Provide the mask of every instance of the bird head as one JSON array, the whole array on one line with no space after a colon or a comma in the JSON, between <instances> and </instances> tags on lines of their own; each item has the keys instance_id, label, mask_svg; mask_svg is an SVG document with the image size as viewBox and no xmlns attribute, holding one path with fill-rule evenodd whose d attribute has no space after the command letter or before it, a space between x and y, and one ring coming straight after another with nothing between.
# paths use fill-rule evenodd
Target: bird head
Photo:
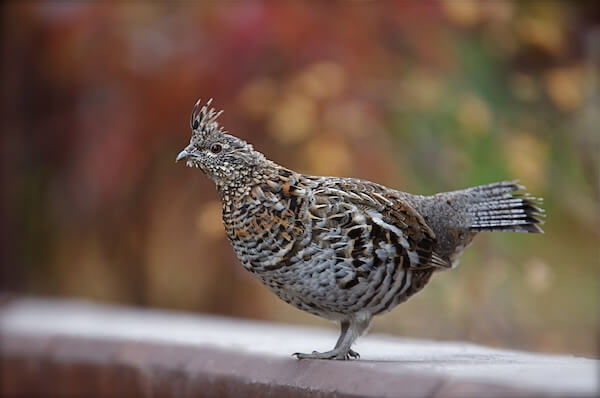
<instances>
[{"instance_id":1,"label":"bird head","mask_svg":"<svg viewBox=\"0 0 600 398\"><path fill-rule=\"evenodd\" d=\"M178 154L176 161L185 160L188 167L195 167L200 169L220 187L231 186L236 186L243 182L244 178L251 175L252 170L266 160L260 152L255 151L251 145L244 141L227 133L216 120L222 112L210 107L212 99L200 108L200 100L194 105L190 119L190 127L192 131L192 135L189 145Z\"/></svg>"}]
</instances>

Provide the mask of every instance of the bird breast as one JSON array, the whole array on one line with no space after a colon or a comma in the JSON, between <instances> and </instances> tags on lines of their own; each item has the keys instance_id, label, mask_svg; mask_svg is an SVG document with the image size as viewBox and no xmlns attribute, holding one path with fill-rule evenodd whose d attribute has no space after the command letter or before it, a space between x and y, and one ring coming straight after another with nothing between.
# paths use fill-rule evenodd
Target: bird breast
<instances>
[{"instance_id":1,"label":"bird breast","mask_svg":"<svg viewBox=\"0 0 600 398\"><path fill-rule=\"evenodd\" d=\"M310 186L310 180L303 184L287 176L278 176L254 185L246 196L224 200L223 217L228 236L238 257L244 266L282 299L306 311L329 318L335 318L336 314L351 313L368 307L376 313L390 309L410 287L413 273L409 265L416 260L401 229L382 220L383 216L373 208L367 209L351 201L335 199L344 192L332 188L322 192Z\"/></svg>"}]
</instances>

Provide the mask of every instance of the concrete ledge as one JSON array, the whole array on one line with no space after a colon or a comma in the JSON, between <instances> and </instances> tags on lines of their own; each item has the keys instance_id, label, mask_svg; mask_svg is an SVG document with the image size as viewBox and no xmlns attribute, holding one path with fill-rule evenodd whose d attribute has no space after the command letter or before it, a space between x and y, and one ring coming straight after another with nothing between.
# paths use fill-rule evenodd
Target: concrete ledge
<instances>
[{"instance_id":1,"label":"concrete ledge","mask_svg":"<svg viewBox=\"0 0 600 398\"><path fill-rule=\"evenodd\" d=\"M20 299L7 303L0 310L1 396L6 397L34 396L87 397L137 397L248 396L330 397L593 397L597 396L597 379L598 361L566 356L543 355L493 349L469 344L432 342L377 336L363 337L355 347L362 354L362 360L349 362L296 360L290 356L293 351L327 350L336 341L336 331L169 312L121 308L74 301Z\"/></svg>"}]
</instances>

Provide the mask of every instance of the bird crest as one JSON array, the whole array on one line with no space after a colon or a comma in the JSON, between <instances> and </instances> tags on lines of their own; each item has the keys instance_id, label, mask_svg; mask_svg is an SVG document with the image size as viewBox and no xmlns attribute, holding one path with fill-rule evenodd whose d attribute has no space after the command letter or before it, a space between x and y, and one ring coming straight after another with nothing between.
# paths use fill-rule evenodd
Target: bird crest
<instances>
[{"instance_id":1,"label":"bird crest","mask_svg":"<svg viewBox=\"0 0 600 398\"><path fill-rule=\"evenodd\" d=\"M198 135L205 136L217 132L224 133L223 129L216 120L223 112L223 110L217 111L213 108L209 108L212 102L212 97L207 103L200 108L201 99L198 99L193 108L190 119L190 127L192 130L192 135Z\"/></svg>"}]
</instances>

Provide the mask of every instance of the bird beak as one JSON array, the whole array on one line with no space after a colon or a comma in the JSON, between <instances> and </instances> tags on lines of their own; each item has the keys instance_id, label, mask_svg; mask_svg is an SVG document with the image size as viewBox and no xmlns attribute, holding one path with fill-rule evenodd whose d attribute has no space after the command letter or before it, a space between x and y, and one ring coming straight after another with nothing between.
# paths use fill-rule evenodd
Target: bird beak
<instances>
[{"instance_id":1,"label":"bird beak","mask_svg":"<svg viewBox=\"0 0 600 398\"><path fill-rule=\"evenodd\" d=\"M184 149L178 154L176 158L176 162L180 161L181 160L185 159L191 155L190 152L187 151L187 149Z\"/></svg>"}]
</instances>

